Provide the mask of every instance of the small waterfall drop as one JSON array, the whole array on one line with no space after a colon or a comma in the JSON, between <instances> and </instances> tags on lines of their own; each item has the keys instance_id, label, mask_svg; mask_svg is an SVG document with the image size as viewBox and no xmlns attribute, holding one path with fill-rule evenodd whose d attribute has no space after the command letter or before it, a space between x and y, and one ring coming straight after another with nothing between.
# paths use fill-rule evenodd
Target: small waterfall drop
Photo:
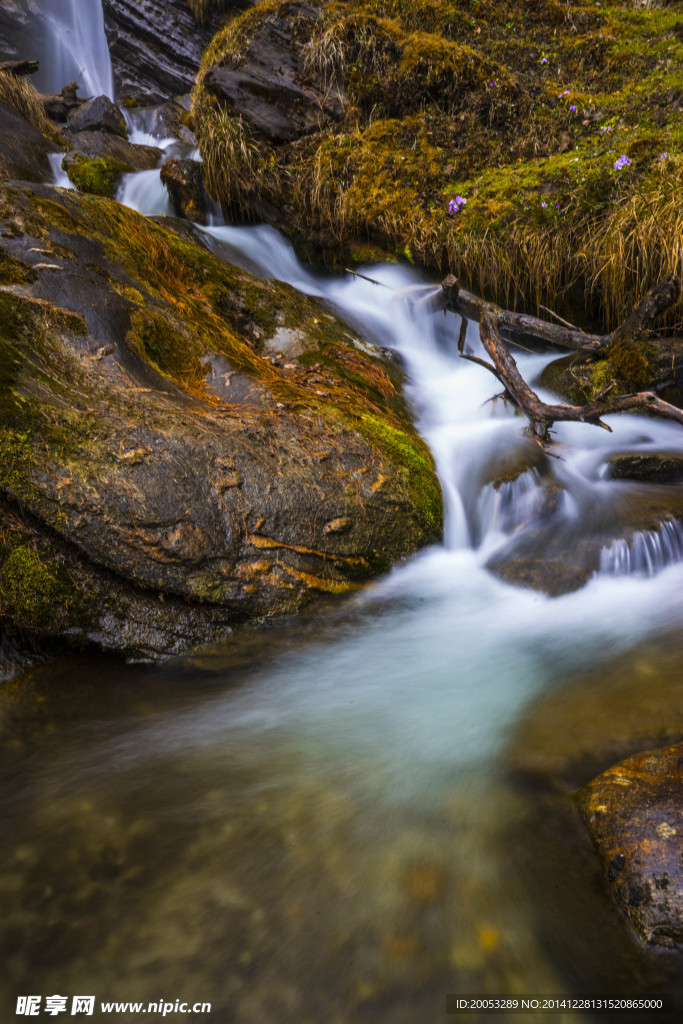
<instances>
[{"instance_id":1,"label":"small waterfall drop","mask_svg":"<svg viewBox=\"0 0 683 1024\"><path fill-rule=\"evenodd\" d=\"M36 33L27 43L40 61L40 70L35 80L43 91L57 93L68 83L74 80L78 82L81 95L88 98L103 94L114 99L114 86L112 66L104 26L104 18L101 0L34 0L42 18Z\"/></svg>"}]
</instances>

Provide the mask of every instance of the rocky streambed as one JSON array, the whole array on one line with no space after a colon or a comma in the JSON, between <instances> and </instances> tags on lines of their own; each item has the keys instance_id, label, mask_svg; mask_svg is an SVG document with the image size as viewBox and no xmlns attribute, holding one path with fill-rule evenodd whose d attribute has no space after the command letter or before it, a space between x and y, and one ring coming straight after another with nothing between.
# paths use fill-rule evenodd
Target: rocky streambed
<instances>
[{"instance_id":1,"label":"rocky streambed","mask_svg":"<svg viewBox=\"0 0 683 1024\"><path fill-rule=\"evenodd\" d=\"M417 237L426 263L437 259L421 235L437 194L426 189L410 240L403 211L320 223L320 211L341 185L333 158L322 201L309 161L349 147L350 197L364 182L345 135L375 88L405 121L373 182L393 181L398 143L440 165L444 141L422 135L465 99L453 86L454 60L469 60L463 87L471 98L500 84L457 37L440 47L448 107L417 127L405 84L432 82L435 56L420 64L413 25L349 5L364 43L348 66L350 22L312 5L267 3L223 22L219 5L104 2L104 20L119 105L69 86L30 106L25 90L0 107L5 144L0 159L0 668L9 676L28 650L97 650L142 660L196 652L154 672L75 654L2 691L3 761L36 793L35 811L16 811L0 887L12 895L4 948L12 984L24 981L72 911L84 932L43 966L44 984L111 985L111 963L124 964L132 998L169 983L194 962L214 1004L243 1021L276 1019L284 1000L296 1014L413 1021L435 1013L444 992L611 989L674 995L681 981L680 746L681 439L679 425L641 416L609 417L610 437L584 425L561 426L549 451L533 443L480 368L458 359L459 320L428 311L438 288L410 268ZM527 379L579 402L600 390L613 373L622 392L644 382L680 402L679 341L636 338L604 360L556 361L548 350L518 357ZM285 226L302 251L363 259L404 248L405 264L376 266L340 281L316 275L272 231L225 225L215 201L229 213ZM117 732L106 757L118 790L99 777L97 718L105 704ZM39 837L44 819L77 838L49 852ZM476 102L495 136L509 132L498 101ZM372 154L401 119L361 126ZM44 743L57 760L56 789L42 760L27 764ZM304 967L313 956L326 983L311 993ZM171 697L176 681L202 695L198 705ZM64 751L48 737L56 721L71 737ZM497 40L496 15L484 14L483 33ZM215 30L200 73L191 113L188 93ZM70 707L74 671L84 707ZM120 719L114 707L118 685L127 693ZM450 219L447 250L452 259L457 226ZM362 82L371 57L382 74ZM16 935L34 938L17 954ZM195 907L178 926L179 905ZM505 80L509 100L521 83Z\"/></svg>"}]
</instances>

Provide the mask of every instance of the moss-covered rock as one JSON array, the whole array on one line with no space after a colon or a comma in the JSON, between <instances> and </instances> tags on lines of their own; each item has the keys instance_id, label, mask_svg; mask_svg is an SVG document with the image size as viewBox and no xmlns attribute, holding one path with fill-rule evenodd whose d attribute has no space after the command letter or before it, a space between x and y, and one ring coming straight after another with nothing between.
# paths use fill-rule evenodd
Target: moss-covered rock
<instances>
[{"instance_id":1,"label":"moss-covered rock","mask_svg":"<svg viewBox=\"0 0 683 1024\"><path fill-rule=\"evenodd\" d=\"M539 381L542 386L575 404L582 405L594 398L600 390L613 381L615 385L611 393L624 395L644 390L654 390L666 401L683 408L683 337L659 338L655 341L635 338L611 345L600 358L578 354L563 357L548 364L542 372Z\"/></svg>"},{"instance_id":2,"label":"moss-covered rock","mask_svg":"<svg viewBox=\"0 0 683 1024\"><path fill-rule=\"evenodd\" d=\"M441 495L430 454L415 431L400 391L400 371L317 302L277 283L260 280L223 262L197 243L188 225L176 234L109 200L38 186L32 191L6 186L0 193L0 217L11 274L26 264L26 281L0 288L0 499L6 524L0 594L3 611L25 630L97 642L105 647L146 654L179 649L226 628L232 620L292 610L316 594L343 593L441 534ZM37 607L30 599L41 572L52 598ZM296 333L297 343L282 359L279 341Z\"/></svg>"},{"instance_id":3,"label":"moss-covered rock","mask_svg":"<svg viewBox=\"0 0 683 1024\"><path fill-rule=\"evenodd\" d=\"M407 256L433 268L450 269L471 288L507 306L546 304L611 325L623 318L654 283L679 265L682 223L679 196L683 141L679 111L683 77L683 44L674 7L582 0L568 7L554 0L501 4L488 0L454 3L449 0L350 0L342 3L311 0L289 39L288 62L295 68L294 83L312 95L337 96L343 107L340 123L324 117L316 131L299 138L268 133L246 103L237 105L211 85L222 74L237 76L263 55L262 40L296 17L297 3L267 0L228 22L208 46L194 95L194 120L212 194L234 215L268 217L331 265L347 259L350 248L368 241L401 258ZM277 109L276 68L272 69L270 105ZM669 324L682 322L681 303L669 315ZM259 95L260 110L268 102L267 87Z\"/></svg>"},{"instance_id":4,"label":"moss-covered rock","mask_svg":"<svg viewBox=\"0 0 683 1024\"><path fill-rule=\"evenodd\" d=\"M62 165L73 185L81 192L93 195L111 197L115 195L123 174L131 170L130 166L119 161L106 157L96 156L92 157L77 153L69 153L64 159Z\"/></svg>"}]
</instances>

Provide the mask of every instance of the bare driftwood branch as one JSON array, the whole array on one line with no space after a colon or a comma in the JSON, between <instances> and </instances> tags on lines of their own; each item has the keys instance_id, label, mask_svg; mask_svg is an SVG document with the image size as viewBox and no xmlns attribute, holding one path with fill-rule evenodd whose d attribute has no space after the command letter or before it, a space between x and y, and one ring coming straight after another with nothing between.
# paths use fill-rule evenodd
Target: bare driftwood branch
<instances>
[{"instance_id":1,"label":"bare driftwood branch","mask_svg":"<svg viewBox=\"0 0 683 1024\"><path fill-rule=\"evenodd\" d=\"M496 316L499 328L511 330L549 342L559 347L586 353L598 353L605 350L608 346L642 330L677 301L681 291L681 276L674 274L666 278L650 291L639 307L614 331L606 335L587 334L566 324L554 324L536 317L503 309L476 296L460 287L457 278L449 274L442 283L441 307L457 312L470 319L479 320L485 312Z\"/></svg>"},{"instance_id":2,"label":"bare driftwood branch","mask_svg":"<svg viewBox=\"0 0 683 1024\"><path fill-rule=\"evenodd\" d=\"M23 59L25 60L17 60L0 62L0 71L8 72L18 76L26 76L36 73L39 69L39 60Z\"/></svg>"},{"instance_id":3,"label":"bare driftwood branch","mask_svg":"<svg viewBox=\"0 0 683 1024\"><path fill-rule=\"evenodd\" d=\"M583 406L577 406L566 403L550 404L543 402L523 379L514 359L507 349L498 329L498 316L489 309L482 314L480 321L480 334L482 342L494 365L476 357L462 352L463 357L475 362L491 371L503 385L509 398L525 413L530 422L531 433L542 443L548 443L550 429L555 421L570 421L591 423L608 430L612 430L602 419L604 415L636 409L647 409L683 424L683 410L661 399L652 392L642 392L609 399L608 395L615 385L612 381L596 395L593 400Z\"/></svg>"}]
</instances>

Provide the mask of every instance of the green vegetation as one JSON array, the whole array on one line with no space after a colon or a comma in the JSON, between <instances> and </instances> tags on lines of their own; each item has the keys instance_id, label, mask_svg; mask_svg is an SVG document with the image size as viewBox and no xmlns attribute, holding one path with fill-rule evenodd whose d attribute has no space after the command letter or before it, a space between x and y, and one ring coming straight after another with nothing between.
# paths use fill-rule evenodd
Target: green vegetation
<instances>
[{"instance_id":1,"label":"green vegetation","mask_svg":"<svg viewBox=\"0 0 683 1024\"><path fill-rule=\"evenodd\" d=\"M203 87L204 75L213 64L239 64L265 20L291 16L294 4L266 0L233 20L210 43L196 84L193 113L211 192L233 216L258 217L264 199L283 212L280 223L298 244L315 242L318 256L333 267L348 261L351 252L370 244L399 259L409 257L433 270L455 272L466 286L506 306L536 310L544 303L575 317L613 327L663 275L681 267L683 228L683 120L679 110L683 86L683 36L677 4L637 5L628 0L561 2L557 0L514 0L504 5L492 0L312 0L321 10L319 21L299 19L308 36L297 42L309 84L323 93L332 88L344 96L344 118L310 136L277 146L226 109ZM683 324L683 303L669 313L669 327ZM458 195L467 200L449 210Z\"/></svg>"},{"instance_id":2,"label":"green vegetation","mask_svg":"<svg viewBox=\"0 0 683 1024\"><path fill-rule=\"evenodd\" d=\"M113 197L119 185L122 175L131 169L129 165L108 157L90 157L83 154L68 155L62 163L71 182L79 191L89 194L101 196Z\"/></svg>"}]
</instances>

